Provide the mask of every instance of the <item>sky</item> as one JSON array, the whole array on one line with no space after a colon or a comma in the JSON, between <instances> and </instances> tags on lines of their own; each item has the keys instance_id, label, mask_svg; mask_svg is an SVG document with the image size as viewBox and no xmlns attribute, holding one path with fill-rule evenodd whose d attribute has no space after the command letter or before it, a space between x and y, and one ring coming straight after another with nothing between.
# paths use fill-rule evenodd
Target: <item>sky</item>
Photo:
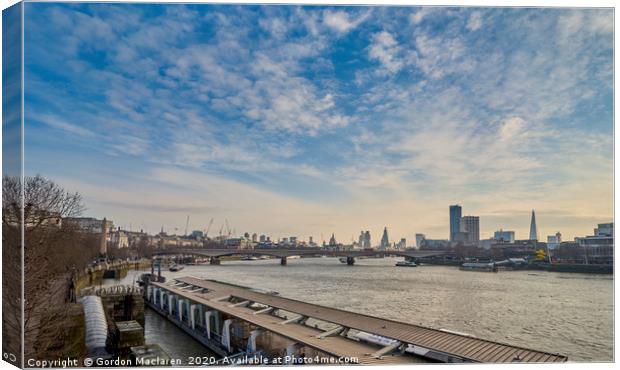
<instances>
[{"instance_id":1,"label":"sky","mask_svg":"<svg viewBox=\"0 0 620 370\"><path fill-rule=\"evenodd\" d=\"M481 239L500 229L516 231L516 238L528 238L531 211L535 208L540 240L560 230L566 240L591 233L597 223L613 221L613 13L612 9L379 7L80 4L26 3L25 14L25 157L27 175L41 174L84 196L87 216L106 217L121 227L183 234L188 214L190 230L203 230L214 217L211 235L217 234L226 219L238 235L244 232L322 241L334 233L339 243L356 240L361 230L369 230L376 245L386 225L392 242L405 237L412 246L417 232L432 238L449 238L449 204L461 204L464 215L480 216Z\"/></svg>"}]
</instances>

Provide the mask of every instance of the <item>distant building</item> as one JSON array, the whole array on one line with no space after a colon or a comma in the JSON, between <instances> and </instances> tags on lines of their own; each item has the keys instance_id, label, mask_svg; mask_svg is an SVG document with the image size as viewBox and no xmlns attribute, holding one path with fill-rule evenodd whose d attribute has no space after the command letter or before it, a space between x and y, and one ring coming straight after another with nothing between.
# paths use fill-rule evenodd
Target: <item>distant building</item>
<instances>
[{"instance_id":1,"label":"distant building","mask_svg":"<svg viewBox=\"0 0 620 370\"><path fill-rule=\"evenodd\" d=\"M258 235L255 233L253 233L251 237L252 242L256 243L257 241L258 243Z\"/></svg>"},{"instance_id":2,"label":"distant building","mask_svg":"<svg viewBox=\"0 0 620 370\"><path fill-rule=\"evenodd\" d=\"M311 236L309 236L309 240L308 244L312 246L313 245L314 245L313 237Z\"/></svg>"},{"instance_id":3,"label":"distant building","mask_svg":"<svg viewBox=\"0 0 620 370\"><path fill-rule=\"evenodd\" d=\"M401 238L399 242L396 246L397 249L402 250L406 249L406 238Z\"/></svg>"},{"instance_id":4,"label":"distant building","mask_svg":"<svg viewBox=\"0 0 620 370\"><path fill-rule=\"evenodd\" d=\"M498 242L493 238L488 238L490 239L485 239L481 240L478 242L478 246L483 249L487 250L491 249L492 245Z\"/></svg>"},{"instance_id":5,"label":"distant building","mask_svg":"<svg viewBox=\"0 0 620 370\"><path fill-rule=\"evenodd\" d=\"M562 242L561 233L559 232L558 231L555 235L547 236L547 247L550 249L554 249Z\"/></svg>"},{"instance_id":6,"label":"distant building","mask_svg":"<svg viewBox=\"0 0 620 370\"><path fill-rule=\"evenodd\" d=\"M453 241L451 242L456 243L469 244L469 233L465 231L460 231L456 233L455 233L453 237Z\"/></svg>"},{"instance_id":7,"label":"distant building","mask_svg":"<svg viewBox=\"0 0 620 370\"><path fill-rule=\"evenodd\" d=\"M462 210L461 206L457 205L452 205L449 207L450 215L450 241L456 241L457 233L461 232L461 228L460 224L462 215Z\"/></svg>"},{"instance_id":8,"label":"distant building","mask_svg":"<svg viewBox=\"0 0 620 370\"><path fill-rule=\"evenodd\" d=\"M329 241L329 246L336 246L338 245L334 235L333 233Z\"/></svg>"},{"instance_id":9,"label":"distant building","mask_svg":"<svg viewBox=\"0 0 620 370\"><path fill-rule=\"evenodd\" d=\"M450 244L450 240L440 239L426 239L426 238L421 241L421 243L418 247L423 250L436 249L445 249L449 248Z\"/></svg>"},{"instance_id":10,"label":"distant building","mask_svg":"<svg viewBox=\"0 0 620 370\"><path fill-rule=\"evenodd\" d=\"M535 211L533 209L532 211L530 229L529 240L532 240L537 241L538 239L537 228L535 215Z\"/></svg>"},{"instance_id":11,"label":"distant building","mask_svg":"<svg viewBox=\"0 0 620 370\"><path fill-rule=\"evenodd\" d=\"M608 223L598 224L598 227L594 229L594 235L597 236L609 236L613 237L614 229L614 223L612 222L613 223Z\"/></svg>"},{"instance_id":12,"label":"distant building","mask_svg":"<svg viewBox=\"0 0 620 370\"><path fill-rule=\"evenodd\" d=\"M265 243L267 241L267 237L264 235L260 235L259 240L260 243Z\"/></svg>"},{"instance_id":13,"label":"distant building","mask_svg":"<svg viewBox=\"0 0 620 370\"><path fill-rule=\"evenodd\" d=\"M417 233L415 234L416 242L416 247L420 248L421 245L423 240L425 239L425 234Z\"/></svg>"},{"instance_id":14,"label":"distant building","mask_svg":"<svg viewBox=\"0 0 620 370\"><path fill-rule=\"evenodd\" d=\"M384 227L384 229L380 244L380 249L384 250L388 248L389 248L390 244L389 245L389 240L388 236L387 227Z\"/></svg>"},{"instance_id":15,"label":"distant building","mask_svg":"<svg viewBox=\"0 0 620 370\"><path fill-rule=\"evenodd\" d=\"M118 248L125 248L129 247L129 238L126 232L120 229L109 233L109 240L108 242L111 247Z\"/></svg>"},{"instance_id":16,"label":"distant building","mask_svg":"<svg viewBox=\"0 0 620 370\"><path fill-rule=\"evenodd\" d=\"M466 242L473 244L478 244L480 239L480 235L479 216L465 216L461 218L461 225L462 231L467 233L466 238Z\"/></svg>"},{"instance_id":17,"label":"distant building","mask_svg":"<svg viewBox=\"0 0 620 370\"><path fill-rule=\"evenodd\" d=\"M604 224L598 224L598 228L593 229L595 235L575 238L575 242L584 250L584 257L585 263L613 263L613 249L614 245L613 230L613 223L608 223Z\"/></svg>"},{"instance_id":18,"label":"distant building","mask_svg":"<svg viewBox=\"0 0 620 370\"><path fill-rule=\"evenodd\" d=\"M204 233L203 231L195 230L190 234L190 238L195 239L202 239L204 237Z\"/></svg>"},{"instance_id":19,"label":"distant building","mask_svg":"<svg viewBox=\"0 0 620 370\"><path fill-rule=\"evenodd\" d=\"M493 239L498 242L502 243L514 243L515 241L515 232L513 231L505 231L501 229L500 230L495 232L494 235Z\"/></svg>"},{"instance_id":20,"label":"distant building","mask_svg":"<svg viewBox=\"0 0 620 370\"><path fill-rule=\"evenodd\" d=\"M64 219L64 222L73 225L82 231L93 233L102 233L104 230L104 225L106 230L110 230L114 229L113 222L104 218L104 220L100 220L95 218L87 217L69 217Z\"/></svg>"},{"instance_id":21,"label":"distant building","mask_svg":"<svg viewBox=\"0 0 620 370\"><path fill-rule=\"evenodd\" d=\"M372 248L371 241L370 231L366 231L365 230L363 243L361 248L368 249Z\"/></svg>"}]
</instances>

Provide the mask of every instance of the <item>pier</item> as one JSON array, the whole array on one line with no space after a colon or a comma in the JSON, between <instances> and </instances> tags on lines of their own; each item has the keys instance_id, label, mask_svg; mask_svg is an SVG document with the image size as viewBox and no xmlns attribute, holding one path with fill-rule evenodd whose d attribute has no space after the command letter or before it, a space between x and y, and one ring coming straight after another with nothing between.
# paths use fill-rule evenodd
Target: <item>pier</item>
<instances>
[{"instance_id":1,"label":"pier","mask_svg":"<svg viewBox=\"0 0 620 370\"><path fill-rule=\"evenodd\" d=\"M446 331L351 312L308 303L229 284L185 276L166 283L150 282L146 288L146 303L217 353L223 355L264 353L271 356L302 357L323 356L339 360L351 359L360 364L390 364L399 363L432 362L534 363L567 361L567 357L559 354L525 348ZM381 340L364 340L376 338Z\"/></svg>"}]
</instances>

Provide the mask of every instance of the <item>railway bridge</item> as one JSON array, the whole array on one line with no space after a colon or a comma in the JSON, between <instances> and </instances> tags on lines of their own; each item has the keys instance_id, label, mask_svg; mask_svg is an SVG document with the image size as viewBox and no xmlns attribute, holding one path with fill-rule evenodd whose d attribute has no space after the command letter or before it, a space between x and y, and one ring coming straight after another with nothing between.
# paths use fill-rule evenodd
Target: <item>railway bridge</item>
<instances>
[{"instance_id":1,"label":"railway bridge","mask_svg":"<svg viewBox=\"0 0 620 370\"><path fill-rule=\"evenodd\" d=\"M354 265L356 257L375 257L382 258L388 256L398 256L403 257L407 260L415 261L420 258L446 255L450 253L443 251L421 251L414 249L410 249L401 251L383 250L335 250L316 248L273 249L221 249L191 248L187 249L181 248L174 248L157 251L156 255L173 255L202 256L210 258L210 263L216 265L220 263L220 257L237 255L252 256L268 256L280 258L281 265L287 265L287 257L295 256L308 257L317 257L321 256L334 257L346 257L348 265Z\"/></svg>"}]
</instances>

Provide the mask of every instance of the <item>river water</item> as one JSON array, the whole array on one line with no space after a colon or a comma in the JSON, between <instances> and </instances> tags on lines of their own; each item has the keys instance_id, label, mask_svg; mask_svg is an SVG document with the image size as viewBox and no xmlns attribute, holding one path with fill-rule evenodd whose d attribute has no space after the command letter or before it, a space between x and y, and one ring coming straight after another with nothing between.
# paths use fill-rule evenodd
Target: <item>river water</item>
<instances>
[{"instance_id":1,"label":"river water","mask_svg":"<svg viewBox=\"0 0 620 370\"><path fill-rule=\"evenodd\" d=\"M285 297L381 317L472 334L482 338L568 355L570 361L608 362L613 360L613 276L546 272L542 271L502 271L494 273L463 271L451 266L420 266L415 268L395 267L396 258L358 260L354 266L347 266L339 262L337 258L314 258L310 259L288 259L288 266L280 266L279 260L225 261L219 266L204 265L190 266L179 272L161 271L166 278L194 276L276 291ZM147 343L158 343L175 358L210 354L207 350L150 309L147 313L145 332ZM131 270L122 283L132 283L141 272Z\"/></svg>"}]
</instances>

